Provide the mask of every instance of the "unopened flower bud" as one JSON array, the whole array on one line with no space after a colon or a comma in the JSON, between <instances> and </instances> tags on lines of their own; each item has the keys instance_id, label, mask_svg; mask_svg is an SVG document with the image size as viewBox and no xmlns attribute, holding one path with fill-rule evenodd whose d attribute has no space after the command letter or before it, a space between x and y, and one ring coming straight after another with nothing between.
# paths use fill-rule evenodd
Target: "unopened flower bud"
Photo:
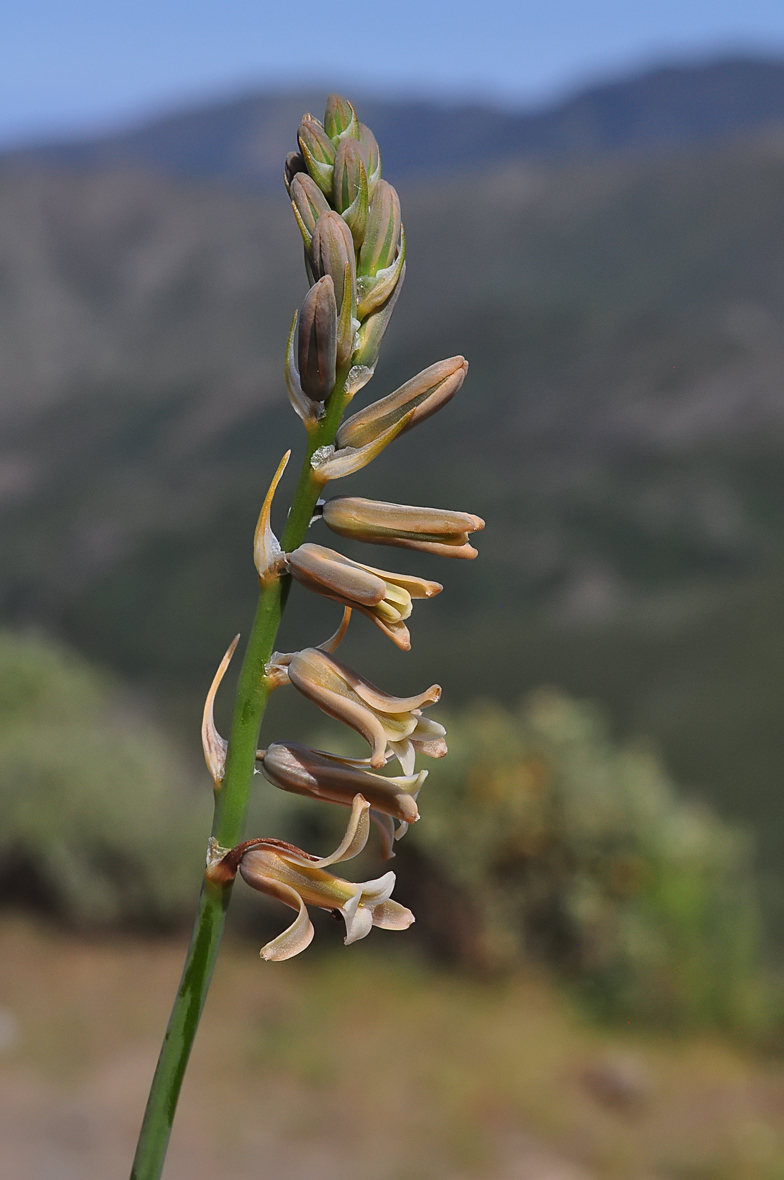
<instances>
[{"instance_id":1,"label":"unopened flower bud","mask_svg":"<svg viewBox=\"0 0 784 1180\"><path fill-rule=\"evenodd\" d=\"M378 144L372 131L366 125L359 123L359 142L363 152L367 175L369 197L372 199L376 186L381 176L381 158Z\"/></svg>"},{"instance_id":2,"label":"unopened flower bud","mask_svg":"<svg viewBox=\"0 0 784 1180\"><path fill-rule=\"evenodd\" d=\"M356 327L356 287L355 256L352 235L346 223L338 213L331 210L319 217L314 228L309 257L315 279L328 275L333 279L338 316L337 343L337 363L342 366L348 362L353 350Z\"/></svg>"},{"instance_id":3,"label":"unopened flower bud","mask_svg":"<svg viewBox=\"0 0 784 1180\"><path fill-rule=\"evenodd\" d=\"M329 204L321 190L311 176L306 172L300 172L295 175L291 183L289 191L295 216L304 240L306 248L310 249L314 228L319 217L330 210Z\"/></svg>"},{"instance_id":4,"label":"unopened flower bud","mask_svg":"<svg viewBox=\"0 0 784 1180\"><path fill-rule=\"evenodd\" d=\"M332 190L333 170L335 155L335 147L320 122L307 113L301 122L298 132L298 142L309 173L325 195L329 196Z\"/></svg>"},{"instance_id":5,"label":"unopened flower bud","mask_svg":"<svg viewBox=\"0 0 784 1180\"><path fill-rule=\"evenodd\" d=\"M371 747L370 765L375 768L384 767L388 748L397 757L405 775L414 773L416 751L438 758L447 754L444 727L421 716L421 709L440 700L441 686L433 685L423 693L405 699L384 693L331 655L314 647L294 654L288 665L289 681L304 695L331 717L348 725L359 733Z\"/></svg>"},{"instance_id":6,"label":"unopened flower bud","mask_svg":"<svg viewBox=\"0 0 784 1180\"><path fill-rule=\"evenodd\" d=\"M368 188L366 171L360 144L355 139L344 139L338 147L334 164L332 201L335 208L341 215L350 229L355 247L359 248L363 240L368 214Z\"/></svg>"},{"instance_id":7,"label":"unopened flower bud","mask_svg":"<svg viewBox=\"0 0 784 1180\"><path fill-rule=\"evenodd\" d=\"M296 174L307 174L307 166L303 156L298 152L291 152L287 154L284 166L284 183L288 192L290 192L290 186Z\"/></svg>"},{"instance_id":8,"label":"unopened flower bud","mask_svg":"<svg viewBox=\"0 0 784 1180\"><path fill-rule=\"evenodd\" d=\"M357 270L359 276L374 276L394 262L400 242L401 226L400 202L396 190L387 182L382 180L378 183L369 209L366 230L359 256Z\"/></svg>"},{"instance_id":9,"label":"unopened flower bud","mask_svg":"<svg viewBox=\"0 0 784 1180\"><path fill-rule=\"evenodd\" d=\"M388 396L372 404L346 420L337 431L336 442L339 447L364 447L405 415L410 415L400 434L429 417L449 401L461 387L469 366L463 357L458 356L437 363L424 370Z\"/></svg>"},{"instance_id":10,"label":"unopened flower bud","mask_svg":"<svg viewBox=\"0 0 784 1180\"><path fill-rule=\"evenodd\" d=\"M362 275L357 280L357 316L363 321L374 311L386 303L402 280L405 266L406 245L404 232L401 226L399 248L394 261L387 267L378 271L373 275Z\"/></svg>"},{"instance_id":11,"label":"unopened flower bud","mask_svg":"<svg viewBox=\"0 0 784 1180\"><path fill-rule=\"evenodd\" d=\"M308 430L312 429L325 412L325 408L323 404L308 397L302 389L300 379L297 360L299 312L296 312L293 317L286 348L285 377L286 387L290 402L295 411L305 424Z\"/></svg>"},{"instance_id":12,"label":"unopened flower bud","mask_svg":"<svg viewBox=\"0 0 784 1180\"><path fill-rule=\"evenodd\" d=\"M468 533L484 529L484 520L472 514L381 502L357 497L335 497L323 505L323 520L331 530L343 536L378 544L383 544L429 552L448 557L475 558L478 552L468 541Z\"/></svg>"},{"instance_id":13,"label":"unopened flower bud","mask_svg":"<svg viewBox=\"0 0 784 1180\"><path fill-rule=\"evenodd\" d=\"M336 146L347 137L357 139L359 135L359 125L355 111L351 103L340 95L332 94L327 97L324 121L324 130Z\"/></svg>"},{"instance_id":14,"label":"unopened flower bud","mask_svg":"<svg viewBox=\"0 0 784 1180\"><path fill-rule=\"evenodd\" d=\"M325 275L308 291L299 314L297 344L298 368L300 385L305 395L317 402L324 402L334 388L336 377L338 321L333 281L329 275Z\"/></svg>"},{"instance_id":15,"label":"unopened flower bud","mask_svg":"<svg viewBox=\"0 0 784 1180\"><path fill-rule=\"evenodd\" d=\"M338 449L331 445L318 448L310 459L315 480L323 485L332 480L356 473L373 460L398 434L402 433L408 422L410 415L404 415L362 447L356 448L349 446Z\"/></svg>"},{"instance_id":16,"label":"unopened flower bud","mask_svg":"<svg viewBox=\"0 0 784 1180\"><path fill-rule=\"evenodd\" d=\"M410 650L410 635L404 621L412 614L412 599L433 597L444 588L438 583L420 578L376 569L353 561L332 550L316 544L306 543L287 556L288 570L296 580L306 587L347 607L356 609L365 614L402 650Z\"/></svg>"},{"instance_id":17,"label":"unopened flower bud","mask_svg":"<svg viewBox=\"0 0 784 1180\"><path fill-rule=\"evenodd\" d=\"M334 211L330 210L321 214L315 223L310 250L311 263L316 280L328 274L334 283L335 297L339 313L343 306L345 295L353 302L355 298L354 290L355 278L355 258L353 242L350 230L343 219ZM345 273L347 264L349 268L351 289L346 293L344 285Z\"/></svg>"},{"instance_id":18,"label":"unopened flower bud","mask_svg":"<svg viewBox=\"0 0 784 1180\"><path fill-rule=\"evenodd\" d=\"M401 291L406 269L403 263L399 277L391 293L383 304L368 315L361 324L356 339L356 346L352 358L353 364L374 371L377 362L383 337Z\"/></svg>"}]
</instances>

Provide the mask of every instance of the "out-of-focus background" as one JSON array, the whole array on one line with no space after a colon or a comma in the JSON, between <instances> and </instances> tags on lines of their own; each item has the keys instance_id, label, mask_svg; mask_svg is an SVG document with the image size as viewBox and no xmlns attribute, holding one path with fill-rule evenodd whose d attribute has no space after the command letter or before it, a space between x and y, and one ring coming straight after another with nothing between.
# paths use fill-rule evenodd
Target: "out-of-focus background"
<instances>
[{"instance_id":1,"label":"out-of-focus background","mask_svg":"<svg viewBox=\"0 0 784 1180\"><path fill-rule=\"evenodd\" d=\"M412 653L400 654L360 618L345 643L345 660L389 690L407 693L442 682L451 757L431 766L419 823L397 848L398 894L418 915L409 935L380 933L344 952L338 927L326 916L306 957L278 967L259 963L255 949L289 917L241 888L184 1094L167 1176L319 1175L396 1180L782 1180L784 1157L784 8L772 2L627 5L615 0L358 6L217 4L33 0L4 15L0 125L0 1121L4 1166L20 1180L96 1180L125 1174L188 935L211 808L197 735L204 693L230 637L249 628L256 590L249 543L262 496L283 448L303 436L282 391L282 345L307 281L280 170L304 110L320 115L329 90L344 92L379 138L385 175L401 192L409 255L407 280L368 397L379 397L429 363L461 351L472 365L460 397L339 490L475 512L487 519L475 564L367 549L370 561L440 578L446 593L414 612ZM279 835L326 853L346 816L258 782L249 834ZM265 721L264 739L340 740L308 706L279 691ZM325 637L338 611L295 590L279 643L284 651ZM383 872L374 849L356 869L365 877ZM226 732L232 683L219 703L219 728Z\"/></svg>"}]
</instances>

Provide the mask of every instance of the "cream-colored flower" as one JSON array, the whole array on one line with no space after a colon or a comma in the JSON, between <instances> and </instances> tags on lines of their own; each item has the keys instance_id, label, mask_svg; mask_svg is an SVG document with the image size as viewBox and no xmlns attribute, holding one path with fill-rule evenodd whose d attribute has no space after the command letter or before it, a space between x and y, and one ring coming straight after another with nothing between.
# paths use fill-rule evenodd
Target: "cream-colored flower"
<instances>
[{"instance_id":1,"label":"cream-colored flower","mask_svg":"<svg viewBox=\"0 0 784 1180\"><path fill-rule=\"evenodd\" d=\"M426 769L406 776L386 776L370 771L369 760L348 759L324 751L314 750L296 743L274 743L257 755L266 778L277 787L290 792L351 807L357 793L367 799L371 807L370 815L381 831L385 858L392 856L392 840L400 838L419 815L416 799L428 773ZM393 820L400 821L396 832Z\"/></svg>"},{"instance_id":2,"label":"cream-colored flower","mask_svg":"<svg viewBox=\"0 0 784 1180\"><path fill-rule=\"evenodd\" d=\"M343 422L336 435L336 448L362 448L402 419L406 419L402 433L428 418L447 403L461 387L468 369L468 362L461 356L456 356L429 366L389 395L367 406ZM368 363L359 357L354 363Z\"/></svg>"},{"instance_id":3,"label":"cream-colored flower","mask_svg":"<svg viewBox=\"0 0 784 1180\"><path fill-rule=\"evenodd\" d=\"M330 716L347 724L363 736L372 748L370 765L377 770L385 764L388 748L398 759L405 775L414 773L416 750L432 757L441 757L447 753L444 727L422 716L421 709L440 700L441 688L435 684L421 694L405 698L392 696L383 692L359 675L322 650L309 648L288 657L287 673L291 683Z\"/></svg>"},{"instance_id":4,"label":"cream-colored flower","mask_svg":"<svg viewBox=\"0 0 784 1180\"><path fill-rule=\"evenodd\" d=\"M410 650L410 634L404 622L412 613L412 599L433 597L443 589L439 583L412 576L398 574L357 563L330 549L307 542L287 556L288 569L295 579L308 588L348 607L357 609L368 616L400 649Z\"/></svg>"},{"instance_id":5,"label":"cream-colored flower","mask_svg":"<svg viewBox=\"0 0 784 1180\"><path fill-rule=\"evenodd\" d=\"M424 551L447 557L472 558L477 557L477 550L468 542L468 533L484 529L484 521L477 516L467 513L381 502L358 497L335 497L323 504L323 519L330 529L340 535L362 541Z\"/></svg>"},{"instance_id":6,"label":"cream-colored flower","mask_svg":"<svg viewBox=\"0 0 784 1180\"><path fill-rule=\"evenodd\" d=\"M364 848L368 834L370 804L358 794L353 802L351 818L343 841L330 857L317 858L292 845L273 839L248 841L225 858L252 888L278 899L297 911L297 916L292 925L261 949L261 958L270 961L281 961L292 957L306 948L312 940L314 932L307 909L308 904L339 913L346 924L345 945L365 937L373 926L395 930L407 929L415 919L411 911L391 899L396 875L390 871L377 880L355 883L344 880L327 871L328 866L354 857Z\"/></svg>"}]
</instances>

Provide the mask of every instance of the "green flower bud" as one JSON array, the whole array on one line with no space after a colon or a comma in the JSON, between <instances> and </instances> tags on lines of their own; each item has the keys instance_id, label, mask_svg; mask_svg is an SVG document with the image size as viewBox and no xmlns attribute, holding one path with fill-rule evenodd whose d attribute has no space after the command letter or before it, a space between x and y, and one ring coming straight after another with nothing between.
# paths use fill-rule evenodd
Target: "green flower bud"
<instances>
[{"instance_id":1,"label":"green flower bud","mask_svg":"<svg viewBox=\"0 0 784 1180\"><path fill-rule=\"evenodd\" d=\"M400 237L400 244L396 259L390 266L378 271L376 275L363 275L357 281L357 297L358 301L357 316L363 321L370 313L383 305L401 281L404 267L406 250L405 234L401 226Z\"/></svg>"},{"instance_id":2,"label":"green flower bud","mask_svg":"<svg viewBox=\"0 0 784 1180\"><path fill-rule=\"evenodd\" d=\"M335 155L335 149L331 140L320 123L309 114L305 114L298 131L298 140L301 152L307 166L307 170L325 195L329 196L332 190L333 170Z\"/></svg>"},{"instance_id":3,"label":"green flower bud","mask_svg":"<svg viewBox=\"0 0 784 1180\"><path fill-rule=\"evenodd\" d=\"M359 139L359 125L355 111L351 103L337 94L330 94L327 98L324 121L324 130L335 145L347 138Z\"/></svg>"},{"instance_id":4,"label":"green flower bud","mask_svg":"<svg viewBox=\"0 0 784 1180\"><path fill-rule=\"evenodd\" d=\"M344 139L338 146L334 165L332 202L336 210L340 213L350 229L355 246L360 247L364 237L368 214L368 192L367 175L360 145L353 139Z\"/></svg>"},{"instance_id":5,"label":"green flower bud","mask_svg":"<svg viewBox=\"0 0 784 1180\"><path fill-rule=\"evenodd\" d=\"M372 200L377 183L381 176L381 158L378 144L371 130L366 125L359 123L359 142L363 152L367 174L369 195Z\"/></svg>"},{"instance_id":6,"label":"green flower bud","mask_svg":"<svg viewBox=\"0 0 784 1180\"><path fill-rule=\"evenodd\" d=\"M293 211L304 240L306 248L310 248L313 233L317 221L321 214L330 211L330 206L320 188L307 172L300 172L295 175L290 185L289 194L291 198Z\"/></svg>"},{"instance_id":7,"label":"green flower bud","mask_svg":"<svg viewBox=\"0 0 784 1180\"><path fill-rule=\"evenodd\" d=\"M297 341L299 379L301 388L306 396L318 402L324 402L334 387L336 378L338 321L334 287L331 277L325 274L307 293L299 314Z\"/></svg>"},{"instance_id":8,"label":"green flower bud","mask_svg":"<svg viewBox=\"0 0 784 1180\"><path fill-rule=\"evenodd\" d=\"M359 255L357 270L359 276L376 276L378 272L387 268L395 261L401 238L401 215L399 199L395 189L386 181L381 180L378 184L372 201L369 208L365 233Z\"/></svg>"},{"instance_id":9,"label":"green flower bud","mask_svg":"<svg viewBox=\"0 0 784 1180\"><path fill-rule=\"evenodd\" d=\"M383 337L400 293L405 275L405 262L401 268L399 276L393 290L384 303L369 314L362 323L357 335L357 344L352 357L352 363L356 366L365 368L372 373L376 365Z\"/></svg>"},{"instance_id":10,"label":"green flower bud","mask_svg":"<svg viewBox=\"0 0 784 1180\"><path fill-rule=\"evenodd\" d=\"M389 395L365 408L343 422L336 435L336 447L341 448L363 448L404 417L408 419L400 432L402 433L429 417L449 401L461 387L469 365L461 355L432 365Z\"/></svg>"}]
</instances>

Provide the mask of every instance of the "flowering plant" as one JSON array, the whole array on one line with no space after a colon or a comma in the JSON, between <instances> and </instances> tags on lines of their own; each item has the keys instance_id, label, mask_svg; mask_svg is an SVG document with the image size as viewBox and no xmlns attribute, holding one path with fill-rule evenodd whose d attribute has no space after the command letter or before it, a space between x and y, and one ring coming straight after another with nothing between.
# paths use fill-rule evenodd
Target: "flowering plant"
<instances>
[{"instance_id":1,"label":"flowering plant","mask_svg":"<svg viewBox=\"0 0 784 1180\"><path fill-rule=\"evenodd\" d=\"M409 650L412 600L439 594L441 584L351 561L333 550L304 539L321 516L333 532L360 540L462 558L476 557L467 535L483 527L482 519L467 513L339 497L323 502L324 485L361 469L397 437L442 408L461 387L468 366L461 356L434 364L391 393L343 420L348 404L373 376L381 343L405 276L405 241L397 192L381 175L381 157L375 138L345 99L332 94L322 123L306 114L298 130L299 150L288 155L283 176L304 244L309 289L293 320L286 351L285 376L289 400L306 429L307 443L301 472L281 540L271 530L271 504L291 452L283 456L262 505L252 549L260 587L259 603L240 672L230 737L224 740L215 727L213 702L240 638L232 640L207 694L202 727L203 752L214 786L215 814L194 932L151 1089L132 1172L132 1180L155 1180L161 1173L178 1096L215 963L235 877L295 910L293 923L261 949L261 958L279 962L303 951L314 937L307 906L336 911L345 922L347 944L367 936L373 927L403 931L415 920L412 912L392 899L394 872L358 884L328 872L331 865L351 859L367 845L371 818L378 825L382 858L390 858L394 842L419 818L418 795L428 772L414 767L417 752L437 758L447 753L444 728L421 712L441 697L438 684L410 697L390 696L333 656L355 610L364 614L401 649ZM270 836L242 840L253 774L258 762L269 784L352 809L345 836L335 853L321 858ZM290 684L324 711L358 731L371 747L367 759L350 759L279 741L257 750L260 725L270 692ZM343 620L335 635L322 645L283 655L272 650L293 580L344 607ZM380 774L391 758L398 758L403 775Z\"/></svg>"}]
</instances>

